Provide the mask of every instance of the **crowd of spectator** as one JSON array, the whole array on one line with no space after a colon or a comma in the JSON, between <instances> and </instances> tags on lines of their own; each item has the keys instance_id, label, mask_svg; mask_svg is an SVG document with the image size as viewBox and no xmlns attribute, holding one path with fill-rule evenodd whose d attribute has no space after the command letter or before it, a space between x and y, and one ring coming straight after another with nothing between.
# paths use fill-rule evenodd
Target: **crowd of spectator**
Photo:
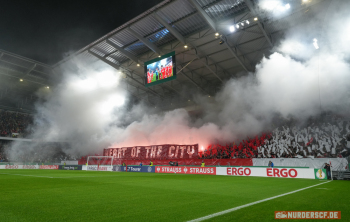
<instances>
[{"instance_id":1,"label":"crowd of spectator","mask_svg":"<svg viewBox=\"0 0 350 222\"><path fill-rule=\"evenodd\" d=\"M5 153L5 149L6 145L0 141L0 162L7 162L6 154Z\"/></svg>"},{"instance_id":2,"label":"crowd of spectator","mask_svg":"<svg viewBox=\"0 0 350 222\"><path fill-rule=\"evenodd\" d=\"M24 147L24 148L21 152L11 156L11 162L37 163L60 163L61 161L72 160L78 160L78 158L72 155L68 154L64 151L63 146L65 146L65 144L59 143L42 143L40 144L35 144L35 146Z\"/></svg>"},{"instance_id":3,"label":"crowd of spectator","mask_svg":"<svg viewBox=\"0 0 350 222\"><path fill-rule=\"evenodd\" d=\"M23 114L15 112L0 110L0 136L3 137L15 137L22 136L27 133L26 132L27 127L32 123L32 116L28 114Z\"/></svg>"},{"instance_id":4,"label":"crowd of spectator","mask_svg":"<svg viewBox=\"0 0 350 222\"><path fill-rule=\"evenodd\" d=\"M248 138L242 141L238 145L234 143L225 146L219 145L209 145L205 151L200 154L201 158L206 159L211 159L215 158L219 159L234 158L332 158L341 157L348 155L350 146L350 121L345 121L340 118L334 116L325 121L320 122L316 121L309 124L305 127L301 127L294 125L277 127L271 132L263 134L254 138Z\"/></svg>"},{"instance_id":5,"label":"crowd of spectator","mask_svg":"<svg viewBox=\"0 0 350 222\"><path fill-rule=\"evenodd\" d=\"M73 160L77 160L81 158L70 154L64 151L70 147L65 143L46 143L26 142L22 142L24 146L18 145L24 148L20 150L13 149L11 146L13 142L10 140L0 140L0 162L6 162L29 163L59 163L62 161Z\"/></svg>"}]
</instances>

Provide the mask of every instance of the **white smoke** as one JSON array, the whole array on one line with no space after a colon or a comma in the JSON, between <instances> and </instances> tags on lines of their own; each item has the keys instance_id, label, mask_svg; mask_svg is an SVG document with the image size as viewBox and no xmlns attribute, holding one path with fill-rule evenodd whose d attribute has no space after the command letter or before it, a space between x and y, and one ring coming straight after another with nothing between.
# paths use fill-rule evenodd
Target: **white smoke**
<instances>
[{"instance_id":1,"label":"white smoke","mask_svg":"<svg viewBox=\"0 0 350 222\"><path fill-rule=\"evenodd\" d=\"M262 59L256 66L256 72L244 76L238 79L232 79L225 83L220 92L214 97L214 102L208 103L204 96L198 95L196 101L204 110L203 116L194 121L184 109L178 109L160 114L154 113L152 109L142 104L138 104L128 107L128 93L122 86L122 79L116 70L99 63L88 67L77 65L72 69L64 71L63 81L45 98L45 102L37 106L36 126L34 138L49 141L66 141L71 144L72 150L66 151L83 155L101 152L103 148L176 143L177 144L191 144L198 143L203 147L213 142L222 144L263 132L270 128L272 118L276 115L286 118L293 117L304 120L311 116L318 115L324 111L330 111L348 116L349 110L350 69L348 61L349 57L349 48L348 39L350 27L350 18L344 7L340 10L335 7L329 12L332 16L332 26L328 29L324 29L322 34L308 23L295 28L286 33L286 38L275 47L278 51ZM320 49L316 50L311 43L315 37L319 38ZM14 144L13 149L17 151L23 148ZM44 124L42 119L47 119ZM335 10L338 16L334 15Z\"/></svg>"}]
</instances>

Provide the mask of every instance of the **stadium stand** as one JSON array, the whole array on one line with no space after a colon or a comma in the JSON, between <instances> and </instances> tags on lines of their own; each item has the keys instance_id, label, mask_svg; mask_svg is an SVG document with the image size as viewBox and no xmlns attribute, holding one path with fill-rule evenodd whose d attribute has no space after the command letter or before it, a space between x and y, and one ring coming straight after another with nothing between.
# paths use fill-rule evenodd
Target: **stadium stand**
<instances>
[{"instance_id":1,"label":"stadium stand","mask_svg":"<svg viewBox=\"0 0 350 222\"><path fill-rule=\"evenodd\" d=\"M28 114L24 114L2 110L0 110L0 136L3 137L16 137L14 138L20 137L24 137L27 133L27 128L32 122L32 116Z\"/></svg>"},{"instance_id":2,"label":"stadium stand","mask_svg":"<svg viewBox=\"0 0 350 222\"><path fill-rule=\"evenodd\" d=\"M207 149L202 153L201 158L206 159L248 158L331 158L342 157L349 152L350 144L350 122L334 116L330 120L322 123L318 122L314 122L303 128L296 125L278 127L271 132L263 134L254 138L249 138L240 142L238 146L234 143L224 146L218 144L216 145L209 145Z\"/></svg>"},{"instance_id":3,"label":"stadium stand","mask_svg":"<svg viewBox=\"0 0 350 222\"><path fill-rule=\"evenodd\" d=\"M1 140L0 142L0 162L7 162L7 160L4 150L5 146L2 142Z\"/></svg>"}]
</instances>

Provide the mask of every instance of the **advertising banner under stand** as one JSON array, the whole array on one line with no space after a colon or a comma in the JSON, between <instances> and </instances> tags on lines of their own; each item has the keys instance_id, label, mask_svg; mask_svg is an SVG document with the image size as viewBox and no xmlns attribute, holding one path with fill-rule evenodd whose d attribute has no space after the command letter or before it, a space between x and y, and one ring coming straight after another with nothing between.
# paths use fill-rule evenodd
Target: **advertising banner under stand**
<instances>
[{"instance_id":1,"label":"advertising banner under stand","mask_svg":"<svg viewBox=\"0 0 350 222\"><path fill-rule=\"evenodd\" d=\"M39 169L58 169L59 167L59 165L41 165L40 164Z\"/></svg>"},{"instance_id":2,"label":"advertising banner under stand","mask_svg":"<svg viewBox=\"0 0 350 222\"><path fill-rule=\"evenodd\" d=\"M116 172L124 171L126 170L121 169L124 167L120 166L113 166L112 171L118 171Z\"/></svg>"},{"instance_id":3,"label":"advertising banner under stand","mask_svg":"<svg viewBox=\"0 0 350 222\"><path fill-rule=\"evenodd\" d=\"M326 169L314 169L315 175L315 179L327 180L327 174Z\"/></svg>"},{"instance_id":4,"label":"advertising banner under stand","mask_svg":"<svg viewBox=\"0 0 350 222\"><path fill-rule=\"evenodd\" d=\"M0 165L0 169L57 169L60 167L57 165Z\"/></svg>"},{"instance_id":5,"label":"advertising banner under stand","mask_svg":"<svg viewBox=\"0 0 350 222\"><path fill-rule=\"evenodd\" d=\"M156 169L156 173L171 173L190 174L203 174L212 175L216 175L216 167L186 167L166 166L157 166Z\"/></svg>"},{"instance_id":6,"label":"advertising banner under stand","mask_svg":"<svg viewBox=\"0 0 350 222\"><path fill-rule=\"evenodd\" d=\"M60 165L59 168L59 170L82 170L82 166L80 165L69 165L63 166L65 165Z\"/></svg>"},{"instance_id":7,"label":"advertising banner under stand","mask_svg":"<svg viewBox=\"0 0 350 222\"><path fill-rule=\"evenodd\" d=\"M39 169L39 165L0 165L0 169Z\"/></svg>"},{"instance_id":8,"label":"advertising banner under stand","mask_svg":"<svg viewBox=\"0 0 350 222\"><path fill-rule=\"evenodd\" d=\"M111 166L105 166L91 165L87 165L89 166L85 166L84 168L89 171L89 170L92 171L112 171L113 169L113 167Z\"/></svg>"},{"instance_id":9,"label":"advertising banner under stand","mask_svg":"<svg viewBox=\"0 0 350 222\"><path fill-rule=\"evenodd\" d=\"M141 172L154 173L155 171L155 166L113 166L113 171L122 172L126 172L124 171L131 172Z\"/></svg>"},{"instance_id":10,"label":"advertising banner under stand","mask_svg":"<svg viewBox=\"0 0 350 222\"><path fill-rule=\"evenodd\" d=\"M216 175L242 176L247 176L270 177L293 178L318 179L322 179L326 178L325 171L311 168L282 168L250 167L217 167L216 171Z\"/></svg>"}]
</instances>

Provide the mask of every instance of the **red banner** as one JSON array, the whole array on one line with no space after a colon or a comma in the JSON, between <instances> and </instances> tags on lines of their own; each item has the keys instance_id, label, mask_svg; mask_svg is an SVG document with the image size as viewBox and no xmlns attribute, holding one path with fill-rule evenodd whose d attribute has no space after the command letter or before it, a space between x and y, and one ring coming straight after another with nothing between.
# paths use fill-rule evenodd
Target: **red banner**
<instances>
[{"instance_id":1,"label":"red banner","mask_svg":"<svg viewBox=\"0 0 350 222\"><path fill-rule=\"evenodd\" d=\"M166 159L170 160L183 159L189 159L198 158L198 144L190 145L185 145L165 144L167 145L143 146L132 147L116 148L112 148L104 149L104 156L112 156L116 159L127 159L148 160L152 160L159 159L157 160Z\"/></svg>"},{"instance_id":2,"label":"red banner","mask_svg":"<svg viewBox=\"0 0 350 222\"><path fill-rule=\"evenodd\" d=\"M158 173L170 173L189 174L203 174L212 175L216 175L216 167L179 167L173 166L175 167L167 166L158 166L155 168L155 172Z\"/></svg>"},{"instance_id":3,"label":"red banner","mask_svg":"<svg viewBox=\"0 0 350 222\"><path fill-rule=\"evenodd\" d=\"M205 159L204 158L205 166L253 166L253 163L251 158L243 159L235 158L237 159ZM170 165L169 163L170 161L177 162L179 166L180 165L196 165L200 166L202 162L202 159L175 159L177 160L171 159L165 159L161 160L152 160L154 166L155 165ZM114 159L113 164L114 165L122 165L123 162L127 165L140 165L141 162L144 165L148 165L150 164L150 160L145 159L147 160L127 159ZM108 161L104 160L99 163L105 165L109 165L111 164L110 160ZM84 165L86 164L86 160L79 160L78 164L80 165ZM93 164L97 164L96 162Z\"/></svg>"},{"instance_id":4,"label":"red banner","mask_svg":"<svg viewBox=\"0 0 350 222\"><path fill-rule=\"evenodd\" d=\"M40 165L39 169L57 169L60 167L57 165Z\"/></svg>"}]
</instances>

